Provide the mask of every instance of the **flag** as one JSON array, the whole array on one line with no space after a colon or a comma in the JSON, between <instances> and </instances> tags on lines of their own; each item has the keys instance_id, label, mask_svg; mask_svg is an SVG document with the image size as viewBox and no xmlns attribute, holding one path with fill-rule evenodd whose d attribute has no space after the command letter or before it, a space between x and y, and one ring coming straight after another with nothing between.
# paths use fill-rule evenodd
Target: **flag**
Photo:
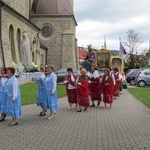
<instances>
[{"instance_id":1,"label":"flag","mask_svg":"<svg viewBox=\"0 0 150 150\"><path fill-rule=\"evenodd\" d=\"M120 45L119 54L126 62L128 58L128 55L121 41L120 40Z\"/></svg>"}]
</instances>

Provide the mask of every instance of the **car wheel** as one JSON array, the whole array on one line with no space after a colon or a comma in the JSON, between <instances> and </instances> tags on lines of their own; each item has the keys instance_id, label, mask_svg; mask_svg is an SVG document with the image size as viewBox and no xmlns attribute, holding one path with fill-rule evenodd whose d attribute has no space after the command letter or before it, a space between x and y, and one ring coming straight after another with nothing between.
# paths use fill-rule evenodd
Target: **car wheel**
<instances>
[{"instance_id":1,"label":"car wheel","mask_svg":"<svg viewBox=\"0 0 150 150\"><path fill-rule=\"evenodd\" d=\"M135 80L131 80L130 83L130 85L135 85L136 84Z\"/></svg>"},{"instance_id":2,"label":"car wheel","mask_svg":"<svg viewBox=\"0 0 150 150\"><path fill-rule=\"evenodd\" d=\"M146 84L144 80L143 82L142 80L138 82L138 86L141 87L145 87Z\"/></svg>"}]
</instances>

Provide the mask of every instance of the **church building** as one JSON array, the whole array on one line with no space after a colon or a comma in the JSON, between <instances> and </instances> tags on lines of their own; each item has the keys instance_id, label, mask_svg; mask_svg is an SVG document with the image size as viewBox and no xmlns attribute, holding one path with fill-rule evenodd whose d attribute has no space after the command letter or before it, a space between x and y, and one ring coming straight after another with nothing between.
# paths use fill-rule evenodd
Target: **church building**
<instances>
[{"instance_id":1,"label":"church building","mask_svg":"<svg viewBox=\"0 0 150 150\"><path fill-rule=\"evenodd\" d=\"M27 47L24 43L23 34L25 34L28 40L29 46L29 51L31 62L30 66L36 66L53 64L56 69L70 67L75 68L79 67L78 63L77 44L76 33L76 29L77 23L74 15L73 6L73 0L1 0L0 3L0 67L6 66L7 67L12 66L16 68L20 66L25 65L23 60L22 55L26 55L22 51Z\"/></svg>"}]
</instances>

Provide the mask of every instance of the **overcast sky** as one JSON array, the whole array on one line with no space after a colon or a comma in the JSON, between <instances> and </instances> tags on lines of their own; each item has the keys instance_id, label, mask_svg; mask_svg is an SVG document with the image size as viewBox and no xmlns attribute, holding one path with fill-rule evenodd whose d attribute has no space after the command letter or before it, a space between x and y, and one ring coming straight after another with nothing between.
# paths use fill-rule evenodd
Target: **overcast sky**
<instances>
[{"instance_id":1,"label":"overcast sky","mask_svg":"<svg viewBox=\"0 0 150 150\"><path fill-rule=\"evenodd\" d=\"M127 36L126 32L130 29L132 29L140 33L141 41L143 42L142 46L143 50L144 48L148 48L149 44L150 34L150 0L74 0L74 9L75 17L77 21L78 25L76 29L76 34L78 41L78 46L82 46L87 47L88 44L92 44L93 49L94 48L101 49L102 46L104 42L103 43L104 36L106 37L107 47L107 48L112 50L115 49L119 49L119 36L122 36L122 38L125 42Z\"/></svg>"}]
</instances>

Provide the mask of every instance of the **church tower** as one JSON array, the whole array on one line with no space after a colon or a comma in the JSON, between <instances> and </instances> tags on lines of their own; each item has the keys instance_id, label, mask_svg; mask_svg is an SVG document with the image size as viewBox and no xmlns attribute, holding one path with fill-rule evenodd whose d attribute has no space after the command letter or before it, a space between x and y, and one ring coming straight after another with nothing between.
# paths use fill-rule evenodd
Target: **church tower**
<instances>
[{"instance_id":1,"label":"church tower","mask_svg":"<svg viewBox=\"0 0 150 150\"><path fill-rule=\"evenodd\" d=\"M76 29L77 23L74 16L73 7L73 0L34 0L32 4L32 8L30 14L31 21L38 26L41 30L40 34L39 35L40 40L48 47L47 58L47 65L52 64L54 64L56 69L63 68L71 67L74 68L78 68L77 44L76 33Z\"/></svg>"}]
</instances>

